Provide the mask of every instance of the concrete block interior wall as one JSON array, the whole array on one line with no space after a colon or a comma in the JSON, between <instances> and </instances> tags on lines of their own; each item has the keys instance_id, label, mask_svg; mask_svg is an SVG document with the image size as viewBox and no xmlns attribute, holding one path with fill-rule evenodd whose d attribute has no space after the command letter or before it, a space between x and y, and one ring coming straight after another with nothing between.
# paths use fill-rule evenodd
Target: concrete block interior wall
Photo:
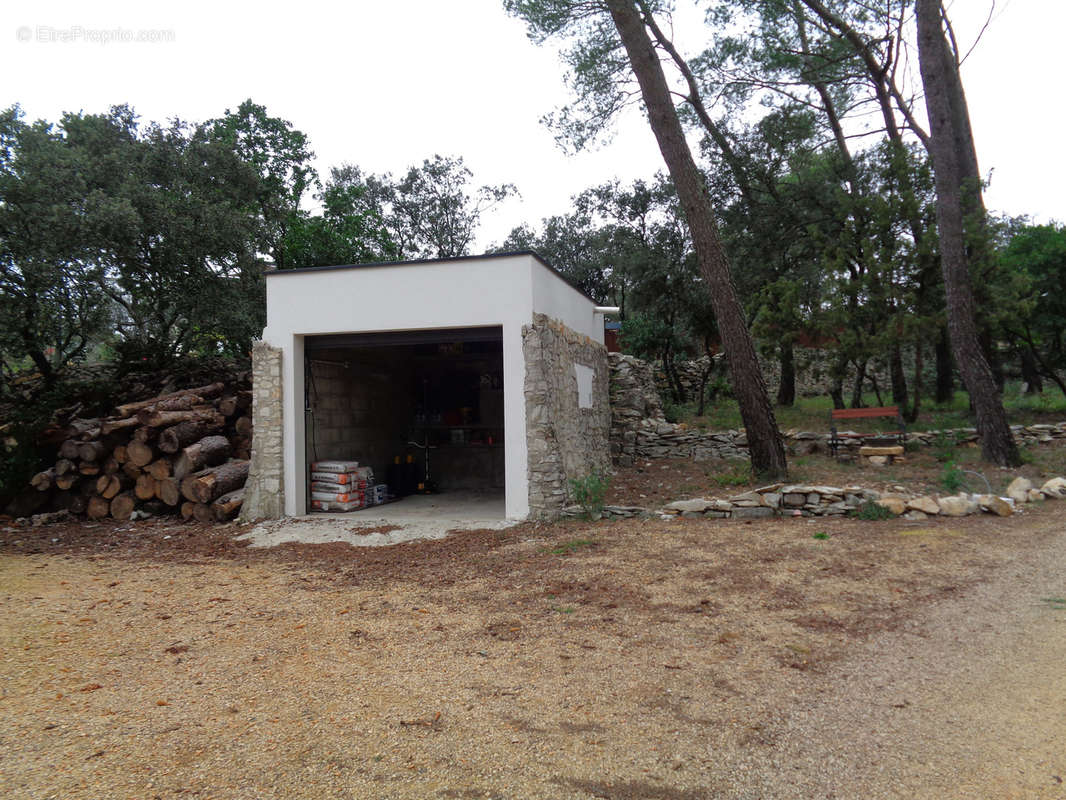
<instances>
[{"instance_id":1,"label":"concrete block interior wall","mask_svg":"<svg viewBox=\"0 0 1066 800\"><path fill-rule=\"evenodd\" d=\"M379 482L384 481L394 457L414 456L419 477L425 476L426 449L409 445L410 440L429 445L430 476L440 489L503 489L505 484L502 370L502 347L500 341L327 348L309 348L306 375L310 413L307 423L307 462L332 459L351 459L373 468Z\"/></svg>"}]
</instances>

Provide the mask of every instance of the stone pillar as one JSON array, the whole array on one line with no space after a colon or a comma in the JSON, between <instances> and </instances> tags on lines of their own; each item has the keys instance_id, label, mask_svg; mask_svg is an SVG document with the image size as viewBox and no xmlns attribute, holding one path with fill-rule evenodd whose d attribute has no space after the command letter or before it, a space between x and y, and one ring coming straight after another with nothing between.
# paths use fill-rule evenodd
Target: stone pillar
<instances>
[{"instance_id":1,"label":"stone pillar","mask_svg":"<svg viewBox=\"0 0 1066 800\"><path fill-rule=\"evenodd\" d=\"M278 519L284 515L283 480L284 465L283 438L282 350L257 340L252 349L253 386L253 436L250 466L240 518L243 523L259 519Z\"/></svg>"},{"instance_id":2,"label":"stone pillar","mask_svg":"<svg viewBox=\"0 0 1066 800\"><path fill-rule=\"evenodd\" d=\"M536 314L532 325L523 326L523 350L526 366L525 393L528 455L529 503L531 518L556 517L570 500L570 481L594 473L606 475L610 468L609 434L611 421L608 394L608 368L606 347L544 315Z\"/></svg>"}]
</instances>

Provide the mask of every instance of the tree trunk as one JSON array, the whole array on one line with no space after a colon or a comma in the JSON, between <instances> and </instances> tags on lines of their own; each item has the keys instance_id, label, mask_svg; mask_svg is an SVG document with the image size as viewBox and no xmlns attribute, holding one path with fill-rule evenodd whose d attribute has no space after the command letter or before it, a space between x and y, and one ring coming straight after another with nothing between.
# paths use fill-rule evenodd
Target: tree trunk
<instances>
[{"instance_id":1,"label":"tree trunk","mask_svg":"<svg viewBox=\"0 0 1066 800\"><path fill-rule=\"evenodd\" d=\"M208 436L197 442L186 447L176 459L174 464L173 475L179 480L206 467L214 466L223 462L231 455L231 444L225 436Z\"/></svg>"},{"instance_id":2,"label":"tree trunk","mask_svg":"<svg viewBox=\"0 0 1066 800\"><path fill-rule=\"evenodd\" d=\"M1021 461L992 372L981 348L976 323L967 249L967 216L972 225L983 227L986 218L981 194L980 179L967 106L957 66L943 31L942 22L943 9L940 0L916 0L919 63L930 127L930 153L934 168L941 261L946 294L949 328L954 355L974 405L983 459L1004 467L1019 466Z\"/></svg>"},{"instance_id":3,"label":"tree trunk","mask_svg":"<svg viewBox=\"0 0 1066 800\"><path fill-rule=\"evenodd\" d=\"M57 475L54 482L57 489L64 490L69 490L79 482L80 475L76 473L71 474L70 473L63 475Z\"/></svg>"},{"instance_id":4,"label":"tree trunk","mask_svg":"<svg viewBox=\"0 0 1066 800\"><path fill-rule=\"evenodd\" d=\"M715 369L715 362L709 348L705 344L704 354L707 359L707 367L701 371L698 398L697 416L703 416L706 410L707 394L707 387L711 376Z\"/></svg>"},{"instance_id":5,"label":"tree trunk","mask_svg":"<svg viewBox=\"0 0 1066 800\"><path fill-rule=\"evenodd\" d=\"M915 344L915 358L913 388L913 404L909 410L904 412L905 422L912 423L916 422L920 413L921 405L923 361L923 349L920 341Z\"/></svg>"},{"instance_id":6,"label":"tree trunk","mask_svg":"<svg viewBox=\"0 0 1066 800\"><path fill-rule=\"evenodd\" d=\"M854 409L863 407L863 389L866 379L866 374L868 361L864 360L856 363L856 373L852 391L850 407Z\"/></svg>"},{"instance_id":7,"label":"tree trunk","mask_svg":"<svg viewBox=\"0 0 1066 800\"><path fill-rule=\"evenodd\" d=\"M186 477L181 484L182 495L191 502L209 503L226 493L242 487L246 481L249 467L249 461L231 461Z\"/></svg>"},{"instance_id":8,"label":"tree trunk","mask_svg":"<svg viewBox=\"0 0 1066 800\"><path fill-rule=\"evenodd\" d=\"M134 480L123 474L117 475L108 475L102 476L97 480L96 485L97 493L102 497L109 500L113 498L134 484Z\"/></svg>"},{"instance_id":9,"label":"tree trunk","mask_svg":"<svg viewBox=\"0 0 1066 800\"><path fill-rule=\"evenodd\" d=\"M92 496L87 503L86 512L87 516L91 519L96 520L102 519L110 513L110 500L98 496Z\"/></svg>"},{"instance_id":10,"label":"tree trunk","mask_svg":"<svg viewBox=\"0 0 1066 800\"><path fill-rule=\"evenodd\" d=\"M129 520L136 507L136 500L134 496L131 492L123 492L112 499L109 508L110 514L114 519L124 521Z\"/></svg>"},{"instance_id":11,"label":"tree trunk","mask_svg":"<svg viewBox=\"0 0 1066 800\"><path fill-rule=\"evenodd\" d=\"M135 427L140 424L134 416L129 418L113 420L106 420L102 422L100 427L102 435L108 435L116 431Z\"/></svg>"},{"instance_id":12,"label":"tree trunk","mask_svg":"<svg viewBox=\"0 0 1066 800\"><path fill-rule=\"evenodd\" d=\"M72 439L68 439L62 443L59 449L58 454L61 458L73 461L79 458L78 452L81 443Z\"/></svg>"},{"instance_id":13,"label":"tree trunk","mask_svg":"<svg viewBox=\"0 0 1066 800\"><path fill-rule=\"evenodd\" d=\"M94 462L105 459L108 453L108 448L103 442L95 441L81 443L78 448L78 457L83 461Z\"/></svg>"},{"instance_id":14,"label":"tree trunk","mask_svg":"<svg viewBox=\"0 0 1066 800\"><path fill-rule=\"evenodd\" d=\"M239 511L244 499L244 488L242 488L224 495L216 500L211 505L214 519L219 522L224 522L233 519Z\"/></svg>"},{"instance_id":15,"label":"tree trunk","mask_svg":"<svg viewBox=\"0 0 1066 800\"><path fill-rule=\"evenodd\" d=\"M1005 384L1006 378L1004 368L1002 355L998 346L993 336L988 331L984 331L980 336L981 344L987 361L992 372L993 377L998 392L1002 394Z\"/></svg>"},{"instance_id":16,"label":"tree trunk","mask_svg":"<svg viewBox=\"0 0 1066 800\"><path fill-rule=\"evenodd\" d=\"M180 481L174 477L170 477L156 481L156 497L168 506L176 506L181 502Z\"/></svg>"},{"instance_id":17,"label":"tree trunk","mask_svg":"<svg viewBox=\"0 0 1066 800\"><path fill-rule=\"evenodd\" d=\"M780 379L776 403L780 406L791 407L795 404L796 384L796 379L794 357L794 345L790 337L786 337L782 342L779 350L780 370Z\"/></svg>"},{"instance_id":18,"label":"tree trunk","mask_svg":"<svg viewBox=\"0 0 1066 800\"><path fill-rule=\"evenodd\" d=\"M145 471L156 480L164 479L171 476L173 471L173 464L171 459L163 457L152 462Z\"/></svg>"},{"instance_id":19,"label":"tree trunk","mask_svg":"<svg viewBox=\"0 0 1066 800\"><path fill-rule=\"evenodd\" d=\"M143 442L131 441L127 447L128 464L141 468L145 467L155 459L156 455L155 449L149 444Z\"/></svg>"},{"instance_id":20,"label":"tree trunk","mask_svg":"<svg viewBox=\"0 0 1066 800\"><path fill-rule=\"evenodd\" d=\"M787 464L784 446L740 302L737 296L704 183L687 144L657 53L649 38L637 8L631 0L608 0L607 5L641 89L650 124L676 188L689 227L701 272L705 278L724 349L730 365L733 388L746 429L753 470L765 478L783 478L787 476Z\"/></svg>"},{"instance_id":21,"label":"tree trunk","mask_svg":"<svg viewBox=\"0 0 1066 800\"><path fill-rule=\"evenodd\" d=\"M116 407L115 412L118 417L127 417L141 409L153 406L171 399L187 395L195 395L203 399L220 395L225 388L223 383L218 382L210 385L175 392L147 400L129 403Z\"/></svg>"},{"instance_id":22,"label":"tree trunk","mask_svg":"<svg viewBox=\"0 0 1066 800\"><path fill-rule=\"evenodd\" d=\"M1039 393L1043 391L1043 382L1038 370L1037 363L1031 348L1027 347L1023 347L1021 351L1021 372L1027 394Z\"/></svg>"},{"instance_id":23,"label":"tree trunk","mask_svg":"<svg viewBox=\"0 0 1066 800\"><path fill-rule=\"evenodd\" d=\"M830 368L830 377L831 381L830 386L829 393L832 400L834 409L843 409L846 407L843 394L843 383L846 373L848 358L842 353L836 357Z\"/></svg>"},{"instance_id":24,"label":"tree trunk","mask_svg":"<svg viewBox=\"0 0 1066 800\"><path fill-rule=\"evenodd\" d=\"M38 491L42 492L47 491L53 487L56 476L56 471L54 467L38 473L31 478L31 486Z\"/></svg>"},{"instance_id":25,"label":"tree trunk","mask_svg":"<svg viewBox=\"0 0 1066 800\"><path fill-rule=\"evenodd\" d=\"M890 378L893 403L901 409L906 409L908 402L908 388L904 370L901 346L898 341L893 343L890 355Z\"/></svg>"},{"instance_id":26,"label":"tree trunk","mask_svg":"<svg viewBox=\"0 0 1066 800\"><path fill-rule=\"evenodd\" d=\"M207 524L215 522L215 518L211 505L206 503L193 503L192 516L196 521Z\"/></svg>"},{"instance_id":27,"label":"tree trunk","mask_svg":"<svg viewBox=\"0 0 1066 800\"><path fill-rule=\"evenodd\" d=\"M224 418L212 407L198 407L192 410L174 411L159 411L151 409L141 409L136 415L138 420L142 425L159 428L172 426L184 422L202 422L216 425L220 427L224 424Z\"/></svg>"},{"instance_id":28,"label":"tree trunk","mask_svg":"<svg viewBox=\"0 0 1066 800\"><path fill-rule=\"evenodd\" d=\"M935 396L937 405L943 405L953 401L955 388L954 381L954 366L951 351L949 334L946 325L940 331L935 344L936 378L936 391Z\"/></svg>"},{"instance_id":29,"label":"tree trunk","mask_svg":"<svg viewBox=\"0 0 1066 800\"><path fill-rule=\"evenodd\" d=\"M200 440L212 432L221 429L222 425L203 422L183 422L165 429L160 433L158 445L160 450L165 453L176 453L183 448Z\"/></svg>"},{"instance_id":30,"label":"tree trunk","mask_svg":"<svg viewBox=\"0 0 1066 800\"><path fill-rule=\"evenodd\" d=\"M134 489L137 500L149 500L156 496L156 480L146 473L137 478Z\"/></svg>"}]
</instances>

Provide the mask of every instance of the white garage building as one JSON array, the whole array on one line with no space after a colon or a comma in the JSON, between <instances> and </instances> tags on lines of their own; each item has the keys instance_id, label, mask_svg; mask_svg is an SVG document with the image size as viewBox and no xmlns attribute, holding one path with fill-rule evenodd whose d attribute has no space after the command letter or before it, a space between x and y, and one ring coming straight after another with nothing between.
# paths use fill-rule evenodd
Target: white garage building
<instances>
[{"instance_id":1,"label":"white garage building","mask_svg":"<svg viewBox=\"0 0 1066 800\"><path fill-rule=\"evenodd\" d=\"M555 515L569 501L569 481L609 466L608 374L602 309L533 252L522 252L439 260L283 270L267 273L267 326L254 349L254 443L243 517L249 519L307 514L309 463L322 459L351 459L372 467L380 483L411 454L421 475L427 450L409 445L412 441L430 445L432 481L444 491L466 489L502 492L508 519Z\"/></svg>"}]
</instances>

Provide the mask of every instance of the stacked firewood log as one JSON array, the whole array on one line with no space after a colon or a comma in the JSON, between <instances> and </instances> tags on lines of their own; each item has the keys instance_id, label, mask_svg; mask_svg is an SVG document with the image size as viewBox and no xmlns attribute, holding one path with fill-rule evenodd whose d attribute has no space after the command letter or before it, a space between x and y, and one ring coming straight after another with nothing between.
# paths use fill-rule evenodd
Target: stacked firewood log
<instances>
[{"instance_id":1,"label":"stacked firewood log","mask_svg":"<svg viewBox=\"0 0 1066 800\"><path fill-rule=\"evenodd\" d=\"M71 419L65 426L56 464L32 477L31 486L40 492L52 492L50 506L97 519L108 517L123 520L170 512L203 522L230 520L238 514L248 473L252 434L251 391L218 382L117 406L111 416L92 419Z\"/></svg>"}]
</instances>

